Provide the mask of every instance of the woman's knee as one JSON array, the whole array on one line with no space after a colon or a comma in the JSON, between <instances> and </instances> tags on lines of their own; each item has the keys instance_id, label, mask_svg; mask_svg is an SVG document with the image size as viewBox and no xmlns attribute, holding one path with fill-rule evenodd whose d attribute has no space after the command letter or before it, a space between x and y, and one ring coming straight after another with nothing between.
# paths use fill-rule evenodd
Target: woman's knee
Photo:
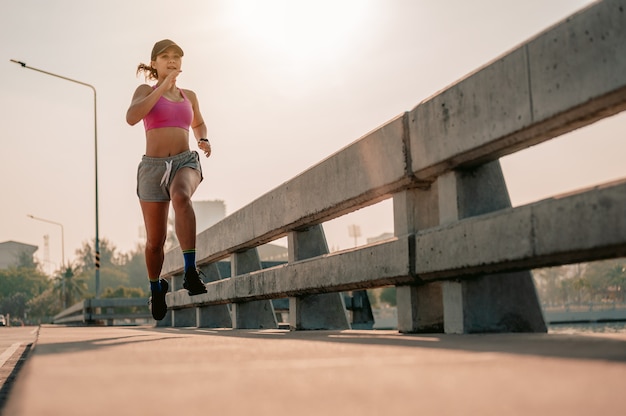
<instances>
[{"instance_id":1,"label":"woman's knee","mask_svg":"<svg viewBox=\"0 0 626 416\"><path fill-rule=\"evenodd\" d=\"M159 239L149 238L146 240L146 244L145 248L146 252L153 255L155 254L159 254L163 252L164 252L165 239Z\"/></svg>"},{"instance_id":2,"label":"woman's knee","mask_svg":"<svg viewBox=\"0 0 626 416\"><path fill-rule=\"evenodd\" d=\"M190 168L181 168L176 174L170 186L170 195L173 205L177 205L180 207L191 206L191 198L200 182L200 175L198 171Z\"/></svg>"},{"instance_id":3,"label":"woman's knee","mask_svg":"<svg viewBox=\"0 0 626 416\"><path fill-rule=\"evenodd\" d=\"M179 189L175 190L173 189L169 192L171 192L171 199L174 210L186 207L191 206L191 194L185 190Z\"/></svg>"}]
</instances>

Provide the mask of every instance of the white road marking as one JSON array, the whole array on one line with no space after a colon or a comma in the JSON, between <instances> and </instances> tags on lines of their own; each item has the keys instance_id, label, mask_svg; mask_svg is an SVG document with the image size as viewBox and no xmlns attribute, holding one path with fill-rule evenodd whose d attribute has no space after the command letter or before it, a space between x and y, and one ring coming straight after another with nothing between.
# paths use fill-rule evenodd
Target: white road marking
<instances>
[{"instance_id":1,"label":"white road marking","mask_svg":"<svg viewBox=\"0 0 626 416\"><path fill-rule=\"evenodd\" d=\"M1 354L0 355L0 367L2 367L7 360L11 357L16 350L20 347L21 343L14 343L6 350Z\"/></svg>"}]
</instances>

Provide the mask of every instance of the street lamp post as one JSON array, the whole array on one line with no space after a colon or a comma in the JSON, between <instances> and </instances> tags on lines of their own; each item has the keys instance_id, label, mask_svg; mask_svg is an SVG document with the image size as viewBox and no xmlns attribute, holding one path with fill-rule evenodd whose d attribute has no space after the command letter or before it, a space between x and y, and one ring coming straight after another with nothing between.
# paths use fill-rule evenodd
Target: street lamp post
<instances>
[{"instance_id":1,"label":"street lamp post","mask_svg":"<svg viewBox=\"0 0 626 416\"><path fill-rule=\"evenodd\" d=\"M10 61L20 65L21 67L33 70L45 74L62 79L88 87L93 91L94 101L94 137L95 171L95 297L99 298L100 274L100 261L99 238L99 211L98 188L98 157L97 134L97 121L96 90L93 85L46 71L28 66L26 63L12 59Z\"/></svg>"}]
</instances>

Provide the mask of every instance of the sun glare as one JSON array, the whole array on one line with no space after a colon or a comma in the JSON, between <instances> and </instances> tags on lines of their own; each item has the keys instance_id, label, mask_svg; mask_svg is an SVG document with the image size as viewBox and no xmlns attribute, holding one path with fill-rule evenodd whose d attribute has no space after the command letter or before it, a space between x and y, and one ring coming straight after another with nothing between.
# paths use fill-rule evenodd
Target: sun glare
<instances>
[{"instance_id":1,"label":"sun glare","mask_svg":"<svg viewBox=\"0 0 626 416\"><path fill-rule=\"evenodd\" d=\"M311 1L271 0L262 2L256 1L239 1L229 2L230 8L229 12L231 25L257 47L268 53L276 54L295 63L299 62L309 64L316 61L332 60L354 41L371 8L369 2L364 0L323 0Z\"/></svg>"}]
</instances>

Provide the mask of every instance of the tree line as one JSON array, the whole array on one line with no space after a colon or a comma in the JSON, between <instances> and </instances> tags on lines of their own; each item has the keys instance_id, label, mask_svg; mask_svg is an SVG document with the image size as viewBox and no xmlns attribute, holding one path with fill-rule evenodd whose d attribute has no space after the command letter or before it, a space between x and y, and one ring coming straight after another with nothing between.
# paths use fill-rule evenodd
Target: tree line
<instances>
[{"instance_id":1,"label":"tree line","mask_svg":"<svg viewBox=\"0 0 626 416\"><path fill-rule=\"evenodd\" d=\"M544 307L557 307L569 305L581 305L607 303L626 303L626 257L608 260L538 269L533 270L532 274L540 301ZM396 306L395 287L386 287L368 291L371 304L375 307Z\"/></svg>"},{"instance_id":2,"label":"tree line","mask_svg":"<svg viewBox=\"0 0 626 416\"><path fill-rule=\"evenodd\" d=\"M544 306L579 305L593 303L622 303L626 301L625 295L626 287L626 257L607 260L546 268L535 270L533 274L539 297Z\"/></svg>"},{"instance_id":3,"label":"tree line","mask_svg":"<svg viewBox=\"0 0 626 416\"><path fill-rule=\"evenodd\" d=\"M10 315L12 324L34 324L50 322L52 317L68 307L84 299L95 297L95 260L94 241L83 243L82 247L76 251L75 259L63 265L50 276L43 272L43 267L30 256L23 254L19 257L17 266L6 269L0 269L0 314ZM120 253L108 239L101 239L99 244L100 252L100 298L135 297L148 297L148 286L145 268L145 257L143 247L139 245L130 253Z\"/></svg>"}]
</instances>

